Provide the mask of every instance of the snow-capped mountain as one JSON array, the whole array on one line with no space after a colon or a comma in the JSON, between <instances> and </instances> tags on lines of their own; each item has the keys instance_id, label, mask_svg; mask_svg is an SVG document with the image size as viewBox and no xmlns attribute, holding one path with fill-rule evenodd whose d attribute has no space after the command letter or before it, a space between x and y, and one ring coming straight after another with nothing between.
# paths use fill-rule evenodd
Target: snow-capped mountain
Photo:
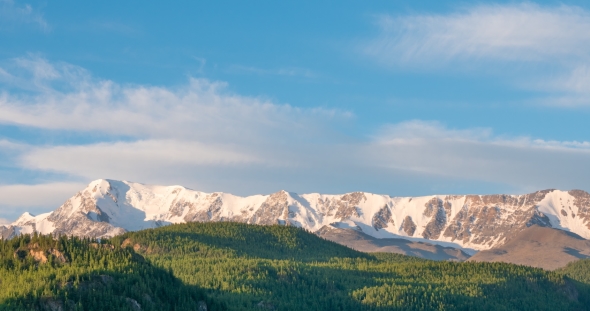
<instances>
[{"instance_id":1,"label":"snow-capped mountain","mask_svg":"<svg viewBox=\"0 0 590 311\"><path fill-rule=\"evenodd\" d=\"M206 193L192 190L179 186L152 186L123 181L105 180L95 180L53 212L35 216L25 213L11 225L0 228L0 233L4 239L18 234L35 232L97 237L113 236L124 232L156 227L173 223L219 221L233 221L264 225L277 224L295 225L315 232L332 228L352 228L377 238L404 238L412 240L428 240L433 243L476 250L488 249L502 243L509 237L534 224L570 231L590 240L590 194L580 190L565 191L546 190L524 195L438 195L419 197L393 197L362 192L355 192L341 195L307 194L300 195L284 191L280 191L273 194L241 197L225 193Z\"/></svg>"}]
</instances>

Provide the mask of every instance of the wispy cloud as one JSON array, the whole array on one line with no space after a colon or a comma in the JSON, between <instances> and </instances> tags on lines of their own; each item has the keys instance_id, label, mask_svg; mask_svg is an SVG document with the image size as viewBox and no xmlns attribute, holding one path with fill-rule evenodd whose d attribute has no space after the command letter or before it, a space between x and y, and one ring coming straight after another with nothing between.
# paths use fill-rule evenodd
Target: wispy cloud
<instances>
[{"instance_id":1,"label":"wispy cloud","mask_svg":"<svg viewBox=\"0 0 590 311\"><path fill-rule=\"evenodd\" d=\"M314 130L319 123L308 120L317 119L347 118L350 113L323 109L301 109L285 104L276 104L261 98L239 96L225 90L227 86L224 82L214 82L204 79L189 79L188 85L172 88L141 86L122 86L111 81L93 79L84 69L67 64L52 64L38 57L15 60L21 74L17 80L34 82L13 84L28 88L30 92L23 94L4 93L0 98L0 123L42 128L87 131L99 131L116 135L125 135L140 138L197 138L205 140L241 140L256 141L261 134L269 130L277 136L287 131L296 130L303 134Z\"/></svg>"},{"instance_id":2,"label":"wispy cloud","mask_svg":"<svg viewBox=\"0 0 590 311\"><path fill-rule=\"evenodd\" d=\"M53 146L32 148L21 157L22 165L30 169L52 171L68 174L72 176L80 176L92 180L99 176L106 176L117 179L154 180L159 176L165 175L171 172L192 171L201 167L237 167L255 164L261 164L272 165L273 158L265 158L266 154L247 147L243 145L216 143L205 144L195 140L162 140L153 139L128 142L118 142L71 146Z\"/></svg>"},{"instance_id":3,"label":"wispy cloud","mask_svg":"<svg viewBox=\"0 0 590 311\"><path fill-rule=\"evenodd\" d=\"M92 78L89 72L79 66L75 66L64 62L55 62L51 63L39 54L30 53L23 57L19 57L8 60L3 60L0 64L0 84L4 92L3 96L8 96L6 90L15 91L26 91L32 94L51 93L57 91L69 91L82 88L90 83Z\"/></svg>"},{"instance_id":4,"label":"wispy cloud","mask_svg":"<svg viewBox=\"0 0 590 311\"><path fill-rule=\"evenodd\" d=\"M384 127L369 148L377 150L375 162L391 168L408 170L451 178L462 178L510 183L523 189L534 189L558 187L567 188L587 186L587 177L590 172L590 165L581 164L590 158L590 141L550 141L525 137L505 137L494 135L491 129L472 129L458 130L450 129L436 122L412 121Z\"/></svg>"},{"instance_id":5,"label":"wispy cloud","mask_svg":"<svg viewBox=\"0 0 590 311\"><path fill-rule=\"evenodd\" d=\"M191 78L186 85L171 88L135 85L120 85L111 81L92 78L84 69L62 63L53 63L34 55L15 61L9 74L14 77L11 88L22 86L27 92L13 92L5 90L0 97L0 123L26 127L83 133L100 133L107 136L104 142L95 144L55 146L40 146L20 145L21 156L19 164L29 169L58 172L93 180L98 176L156 182L158 177L172 173L177 176L180 171L198 173L199 168L223 167L230 168L258 165L266 167L301 165L309 156L301 157L301 151L311 149L302 144L316 144L327 140L330 124L337 122L345 122L351 118L351 113L335 109L315 108L303 109L284 104L277 104L261 98L240 96L229 92L225 83Z\"/></svg>"},{"instance_id":6,"label":"wispy cloud","mask_svg":"<svg viewBox=\"0 0 590 311\"><path fill-rule=\"evenodd\" d=\"M207 61L205 58L196 56L193 56L193 59L197 61L200 65L196 72L200 74L204 74L205 70L205 67L207 63Z\"/></svg>"},{"instance_id":7,"label":"wispy cloud","mask_svg":"<svg viewBox=\"0 0 590 311\"><path fill-rule=\"evenodd\" d=\"M41 30L46 32L50 30L50 26L44 18L42 13L32 7L31 5L27 4L19 5L13 0L0 0L0 30L12 29L13 28L29 24L34 25Z\"/></svg>"},{"instance_id":8,"label":"wispy cloud","mask_svg":"<svg viewBox=\"0 0 590 311\"><path fill-rule=\"evenodd\" d=\"M0 139L0 148L2 148L4 150L11 149L9 150L22 149L23 147L23 145L9 141L5 139Z\"/></svg>"},{"instance_id":9,"label":"wispy cloud","mask_svg":"<svg viewBox=\"0 0 590 311\"><path fill-rule=\"evenodd\" d=\"M36 184L32 185L22 184L0 185L0 196L2 200L0 203L4 206L20 207L33 206L43 206L52 207L61 205L64 201L86 186L82 183L75 183L55 182L57 183Z\"/></svg>"},{"instance_id":10,"label":"wispy cloud","mask_svg":"<svg viewBox=\"0 0 590 311\"><path fill-rule=\"evenodd\" d=\"M543 96L534 100L538 102L550 106L566 107L573 108L590 106L590 62L586 63L581 63L568 71L560 73L555 76L542 77L532 77L525 82L519 83L525 88L537 91L543 94Z\"/></svg>"},{"instance_id":11,"label":"wispy cloud","mask_svg":"<svg viewBox=\"0 0 590 311\"><path fill-rule=\"evenodd\" d=\"M71 197L86 185L81 183L55 182L53 183L36 184L32 185L22 184L0 185L0 214L13 220L8 220L4 218L0 218L0 225L10 223L16 219L21 214L27 211L32 212L44 212L52 210L64 203L67 199Z\"/></svg>"},{"instance_id":12,"label":"wispy cloud","mask_svg":"<svg viewBox=\"0 0 590 311\"><path fill-rule=\"evenodd\" d=\"M72 180L88 180L100 178L114 178L161 184L182 184L206 191L227 191L240 194L267 193L281 188L296 191L340 192L358 190L394 193L412 181L419 184L425 195L433 186L451 182L468 184L479 183L494 183L504 185L503 189L536 190L543 188L586 188L590 169L590 141L550 141L528 137L505 137L485 128L456 128L435 122L413 121L381 126L381 130L366 139L348 137L338 131L339 126L355 121L350 112L318 108L303 109L255 97L240 96L229 91L225 83L191 78L187 84L175 87L124 85L95 78L83 69L69 64L54 63L35 56L15 61L15 69L5 71L19 81L32 81L25 92L13 92L6 88L0 97L0 123L59 132L100 133L104 139L97 143L31 145L24 142L0 140L1 150L10 150L12 165L18 168L64 176ZM19 195L19 187L0 186L0 205L37 204L34 199ZM68 191L70 186L59 186Z\"/></svg>"},{"instance_id":13,"label":"wispy cloud","mask_svg":"<svg viewBox=\"0 0 590 311\"><path fill-rule=\"evenodd\" d=\"M518 87L535 90L541 94L534 101L539 104L570 107L590 105L589 97L588 68L590 64L590 12L578 7L564 5L556 6L543 6L526 2L519 4L490 4L472 6L447 14L422 14L407 16L382 15L375 18L380 31L378 36L361 44L362 52L383 64L397 68L456 71L475 70L480 74L486 72L503 77Z\"/></svg>"},{"instance_id":14,"label":"wispy cloud","mask_svg":"<svg viewBox=\"0 0 590 311\"><path fill-rule=\"evenodd\" d=\"M0 81L2 81L6 82L11 80L12 78L12 76L7 72L4 69L0 68Z\"/></svg>"},{"instance_id":15,"label":"wispy cloud","mask_svg":"<svg viewBox=\"0 0 590 311\"><path fill-rule=\"evenodd\" d=\"M476 60L509 61L553 61L568 62L572 57L576 59L588 59L590 55L590 13L580 8L562 5L558 7L544 7L530 3L512 5L480 5L448 15L420 15L396 17L388 15L381 16L376 20L382 32L378 37L366 45L364 49L366 53L388 64L411 64L416 65L425 63Z\"/></svg>"},{"instance_id":16,"label":"wispy cloud","mask_svg":"<svg viewBox=\"0 0 590 311\"><path fill-rule=\"evenodd\" d=\"M312 191L324 190L335 176L351 190L360 190L350 186L363 187L367 180L383 185L372 191L386 191L384 185L399 182L399 176L420 181L427 190L431 185L429 180L456 182L474 181L501 184L521 192L550 188L570 189L587 187L587 177L590 173L590 141L551 141L526 137L508 137L494 134L490 128L453 129L436 122L427 122L418 120L384 126L372 139L364 141L331 142L325 132L320 144L294 140L294 135L285 136L285 141L276 141L268 136L259 136L260 144L244 142L219 147L194 141L164 141L154 140L129 142L102 143L93 145L32 147L21 154L21 165L30 169L63 173L88 180L103 177L150 182L186 183L210 190L223 190L244 193L244 188L263 193L269 178L274 184Z\"/></svg>"}]
</instances>

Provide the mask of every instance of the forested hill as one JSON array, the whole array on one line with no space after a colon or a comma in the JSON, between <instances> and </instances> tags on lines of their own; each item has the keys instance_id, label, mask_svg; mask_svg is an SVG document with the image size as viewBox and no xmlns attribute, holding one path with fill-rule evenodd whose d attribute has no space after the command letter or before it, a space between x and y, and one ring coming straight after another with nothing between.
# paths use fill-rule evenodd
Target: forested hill
<instances>
[{"instance_id":1,"label":"forested hill","mask_svg":"<svg viewBox=\"0 0 590 311\"><path fill-rule=\"evenodd\" d=\"M590 310L590 292L587 279L572 280L566 274L587 272L588 265L580 264L556 272L502 263L461 263L428 261L395 254L365 254L322 239L304 230L287 226L261 226L224 222L220 223L190 223L134 232L99 242L74 238L53 238L36 236L24 236L1 242L0 281L0 310L206 310L347 310Z\"/></svg>"},{"instance_id":2,"label":"forested hill","mask_svg":"<svg viewBox=\"0 0 590 311\"><path fill-rule=\"evenodd\" d=\"M218 304L207 298L204 291L193 285L187 285L176 278L170 272L155 266L131 249L127 249L87 239L61 237L57 239L48 236L25 235L6 241L0 242L0 310L155 310L195 310L195 306L207 305L209 310L225 310L222 304Z\"/></svg>"}]
</instances>

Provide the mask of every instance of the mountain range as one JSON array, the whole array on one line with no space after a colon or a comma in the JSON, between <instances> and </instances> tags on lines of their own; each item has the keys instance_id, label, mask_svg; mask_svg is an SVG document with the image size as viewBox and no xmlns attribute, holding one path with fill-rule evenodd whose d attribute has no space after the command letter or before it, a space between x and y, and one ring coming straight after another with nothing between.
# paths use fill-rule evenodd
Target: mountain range
<instances>
[{"instance_id":1,"label":"mountain range","mask_svg":"<svg viewBox=\"0 0 590 311\"><path fill-rule=\"evenodd\" d=\"M456 248L471 255L479 251L501 246L511 238L533 225L564 230L586 239L590 239L590 194L581 190L562 191L558 190L545 190L523 195L436 195L417 197L394 197L363 192L355 192L339 195L331 195L315 193L303 194L281 191L268 195L258 195L243 197L221 192L207 193L193 190L180 186L156 186L124 181L100 179L92 182L54 211L36 216L26 213L9 226L0 226L0 235L5 239L24 233L56 234L95 237L109 237L132 231L163 226L171 223L229 221L265 225L277 224L297 226L319 234L327 235L330 230L353 230L372 239L402 239L417 243L423 243Z\"/></svg>"}]
</instances>

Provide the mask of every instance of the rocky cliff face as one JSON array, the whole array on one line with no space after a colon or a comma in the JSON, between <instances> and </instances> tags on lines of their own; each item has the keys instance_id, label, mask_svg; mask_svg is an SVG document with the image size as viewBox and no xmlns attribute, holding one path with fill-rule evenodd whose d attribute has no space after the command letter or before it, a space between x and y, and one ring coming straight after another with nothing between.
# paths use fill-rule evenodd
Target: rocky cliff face
<instances>
[{"instance_id":1,"label":"rocky cliff face","mask_svg":"<svg viewBox=\"0 0 590 311\"><path fill-rule=\"evenodd\" d=\"M426 240L443 245L482 250L501 244L508 238L533 225L562 229L573 232L585 238L590 238L590 194L580 190L565 191L546 190L524 195L486 195L406 197L393 197L357 192L340 195L305 194L301 195L282 191L269 195L239 197L224 193L205 193L178 186L165 187L110 180L97 180L65 202L62 206L50 213L34 216L26 213L10 226L0 227L0 233L4 239L22 233L36 232L97 237L113 236L124 232L183 222L233 221L264 225L279 224L298 226L315 232L327 226L334 228L353 228L376 238L404 238L414 240Z\"/></svg>"}]
</instances>

